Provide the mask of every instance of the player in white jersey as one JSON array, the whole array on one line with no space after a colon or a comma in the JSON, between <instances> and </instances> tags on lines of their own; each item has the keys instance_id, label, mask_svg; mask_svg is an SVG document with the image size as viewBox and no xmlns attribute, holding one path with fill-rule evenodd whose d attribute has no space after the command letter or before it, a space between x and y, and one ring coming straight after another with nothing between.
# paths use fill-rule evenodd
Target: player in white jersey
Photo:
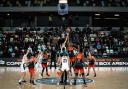
<instances>
[{"instance_id":1,"label":"player in white jersey","mask_svg":"<svg viewBox=\"0 0 128 89\"><path fill-rule=\"evenodd\" d=\"M69 57L65 55L61 57L61 70L63 73L66 69L67 73L69 70Z\"/></svg>"},{"instance_id":2,"label":"player in white jersey","mask_svg":"<svg viewBox=\"0 0 128 89\"><path fill-rule=\"evenodd\" d=\"M28 59L27 56L28 52L26 52L26 55L25 53L22 59L22 61L20 67L20 71L21 77L18 83L19 83L21 86L22 82L26 82L25 79L25 77L27 69L27 63Z\"/></svg>"},{"instance_id":3,"label":"player in white jersey","mask_svg":"<svg viewBox=\"0 0 128 89\"><path fill-rule=\"evenodd\" d=\"M41 71L42 67L41 66L41 62L43 58L43 55L41 50L38 54L37 58L36 69L37 71Z\"/></svg>"},{"instance_id":4,"label":"player in white jersey","mask_svg":"<svg viewBox=\"0 0 128 89\"><path fill-rule=\"evenodd\" d=\"M65 52L62 53L62 57L60 58L60 63L59 64L62 66L60 68L62 76L64 74L65 75L65 80L64 83L67 83L67 78L68 78L68 80L71 80L69 79L69 71L70 71L70 62L69 62L69 57L68 54ZM71 84L71 81L70 84ZM59 85L59 82L58 85ZM65 74L64 74L65 73Z\"/></svg>"}]
</instances>

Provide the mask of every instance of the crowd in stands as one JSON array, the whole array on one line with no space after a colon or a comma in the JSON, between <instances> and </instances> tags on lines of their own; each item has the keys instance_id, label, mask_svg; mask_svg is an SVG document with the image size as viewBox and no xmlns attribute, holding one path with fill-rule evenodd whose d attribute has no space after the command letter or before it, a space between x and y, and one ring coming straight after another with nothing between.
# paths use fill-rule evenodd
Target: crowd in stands
<instances>
[{"instance_id":1,"label":"crowd in stands","mask_svg":"<svg viewBox=\"0 0 128 89\"><path fill-rule=\"evenodd\" d=\"M128 0L68 0L68 4L71 6L98 6L107 7L105 6L110 7L112 6L117 7L127 7L128 5ZM7 7L18 6L16 7L26 6L30 7L31 6L57 6L57 5L59 1L60 0L0 0L0 6L3 7Z\"/></svg>"},{"instance_id":2,"label":"crowd in stands","mask_svg":"<svg viewBox=\"0 0 128 89\"><path fill-rule=\"evenodd\" d=\"M65 36L66 32L65 33L65 28L61 27L57 27L53 28L54 27L48 28L47 27L43 29L43 32L40 32L36 30L30 31L30 28L19 28L13 33L5 32L1 32L0 37L0 57L4 58L15 57L19 58L20 57L24 54L25 50L31 49L34 52L36 52L40 50L46 50L44 49L50 50L54 47L56 51L60 50L60 45L62 40ZM102 31L94 30L87 25L87 27L81 28L77 27L75 28L71 28L71 31L69 37L70 42L74 44L72 45L77 48L78 46L82 48L84 52L85 56L89 50L93 52L96 57L127 57L128 53L128 33L121 31Z\"/></svg>"},{"instance_id":3,"label":"crowd in stands","mask_svg":"<svg viewBox=\"0 0 128 89\"><path fill-rule=\"evenodd\" d=\"M7 7L18 6L18 7L25 6L29 6L27 7L34 6L47 6L48 5L53 6L57 5L58 1L59 0L1 0L0 3L1 6Z\"/></svg>"}]
</instances>

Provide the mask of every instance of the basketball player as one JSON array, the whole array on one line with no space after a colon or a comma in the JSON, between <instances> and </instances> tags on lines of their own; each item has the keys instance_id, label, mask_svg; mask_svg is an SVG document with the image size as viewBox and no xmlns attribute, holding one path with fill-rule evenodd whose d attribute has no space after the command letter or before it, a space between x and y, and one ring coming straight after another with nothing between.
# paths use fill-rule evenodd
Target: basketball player
<instances>
[{"instance_id":1,"label":"basketball player","mask_svg":"<svg viewBox=\"0 0 128 89\"><path fill-rule=\"evenodd\" d=\"M66 29L66 33L63 32L62 34L62 38L60 42L60 48L62 48L66 46L66 44L69 44L69 37L70 29Z\"/></svg>"},{"instance_id":2,"label":"basketball player","mask_svg":"<svg viewBox=\"0 0 128 89\"><path fill-rule=\"evenodd\" d=\"M49 60L48 59L49 57L46 51L44 51L42 55L43 56L41 66L42 64L42 71L41 75L43 79L43 73L46 68L46 75L49 76L51 75L49 74L48 73L48 67L47 69L48 64L47 66Z\"/></svg>"},{"instance_id":3,"label":"basketball player","mask_svg":"<svg viewBox=\"0 0 128 89\"><path fill-rule=\"evenodd\" d=\"M78 75L80 71L80 75L81 74L83 79L83 83L86 85L85 79L84 68L84 60L83 62L84 58L84 54L82 53L82 49L80 49L80 50L76 56L74 65L75 77L74 81L74 85L76 85L76 80L78 76Z\"/></svg>"},{"instance_id":4,"label":"basketball player","mask_svg":"<svg viewBox=\"0 0 128 89\"><path fill-rule=\"evenodd\" d=\"M75 57L73 44L71 44L68 46L68 50L70 62L70 72L72 76L72 73L71 68L73 67L74 63L74 61Z\"/></svg>"},{"instance_id":5,"label":"basketball player","mask_svg":"<svg viewBox=\"0 0 128 89\"><path fill-rule=\"evenodd\" d=\"M64 52L69 58L69 55L66 49L66 45L68 38L68 36L66 36L65 40L61 47L61 50L59 55L60 57L58 59L59 64L61 62L61 58L62 58ZM60 83L63 83L64 81L63 82L64 78L64 72L63 74L62 72L61 79ZM67 80L67 77L65 77L65 81ZM65 73L65 75L66 74L68 73ZM66 75L66 76L67 76L68 75Z\"/></svg>"},{"instance_id":6,"label":"basketball player","mask_svg":"<svg viewBox=\"0 0 128 89\"><path fill-rule=\"evenodd\" d=\"M34 81L35 71L35 66L37 59L36 60L36 55L34 53L31 58L30 58L28 62L28 66L30 77L30 83L34 85L36 85Z\"/></svg>"},{"instance_id":7,"label":"basketball player","mask_svg":"<svg viewBox=\"0 0 128 89\"><path fill-rule=\"evenodd\" d=\"M61 65L60 70L61 70L61 74L65 74L65 80L64 82L66 85L67 81L67 77L69 81L70 80L69 77L70 64L69 57L66 52L63 52L62 56L60 60L60 67ZM71 85L71 82L70 83ZM59 83L58 84L59 86Z\"/></svg>"},{"instance_id":8,"label":"basketball player","mask_svg":"<svg viewBox=\"0 0 128 89\"><path fill-rule=\"evenodd\" d=\"M21 86L22 82L26 82L25 78L24 80L26 73L27 69L27 65L26 64L28 60L27 56L28 52L28 50L23 56L22 61L20 67L21 77L18 83L19 83Z\"/></svg>"},{"instance_id":9,"label":"basketball player","mask_svg":"<svg viewBox=\"0 0 128 89\"><path fill-rule=\"evenodd\" d=\"M61 46L60 44L60 49L59 56L57 62L57 64L61 64L61 60L62 60L63 53L67 55L69 58L69 55L66 49L66 44L69 37L68 35L67 35L63 44ZM64 76L64 71L61 75L61 79L60 83L63 83ZM67 77L65 77L65 83L67 81ZM65 75L66 74L68 73L65 73ZM68 60L69 62L69 59ZM68 75L66 75L66 76L67 76Z\"/></svg>"},{"instance_id":10,"label":"basketball player","mask_svg":"<svg viewBox=\"0 0 128 89\"><path fill-rule=\"evenodd\" d=\"M70 42L69 40L71 29L70 27L67 27L66 32L66 36L67 44L71 43Z\"/></svg>"},{"instance_id":11,"label":"basketball player","mask_svg":"<svg viewBox=\"0 0 128 89\"><path fill-rule=\"evenodd\" d=\"M95 77L96 77L95 64L96 60L92 53L90 51L88 54L87 60L88 58L88 72L86 76L89 76L90 70L90 68L93 68L94 76Z\"/></svg>"},{"instance_id":12,"label":"basketball player","mask_svg":"<svg viewBox=\"0 0 128 89\"><path fill-rule=\"evenodd\" d=\"M39 70L43 67L41 67L41 62L43 58L42 51L39 51L37 57L36 70L37 71L41 71Z\"/></svg>"}]
</instances>

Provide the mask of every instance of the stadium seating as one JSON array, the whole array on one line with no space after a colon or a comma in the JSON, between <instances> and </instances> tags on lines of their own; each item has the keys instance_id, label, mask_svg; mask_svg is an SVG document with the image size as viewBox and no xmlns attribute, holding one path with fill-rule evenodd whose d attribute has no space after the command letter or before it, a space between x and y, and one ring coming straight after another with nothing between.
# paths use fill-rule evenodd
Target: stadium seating
<instances>
[{"instance_id":1,"label":"stadium seating","mask_svg":"<svg viewBox=\"0 0 128 89\"><path fill-rule=\"evenodd\" d=\"M71 42L75 45L80 45L85 51L85 53L89 51L88 50L92 51L95 55L97 57L127 57L128 53L128 42L127 35L128 33L127 30L126 30L125 34L124 31L120 32L121 31L114 31L116 32L110 31L102 31L102 28L101 31L95 31L93 30L89 27L83 28L79 28L72 28L70 39L70 43ZM41 31L36 29L30 28L19 28L13 33L7 32L3 32L0 36L0 57L18 57L22 56L24 51L28 49L28 48L30 45L34 52L37 52L39 44L40 45L44 45L48 46L48 45L56 47L57 50L59 47L59 41L61 37L62 31L57 27L55 28L44 28L45 31L43 32L38 32ZM89 30L91 31L86 31ZM32 30L29 30L30 29Z\"/></svg>"},{"instance_id":2,"label":"stadium seating","mask_svg":"<svg viewBox=\"0 0 128 89\"><path fill-rule=\"evenodd\" d=\"M70 6L91 6L96 7L94 6L101 7L127 7L128 5L128 0L69 0L69 2L68 2ZM30 7L33 6L31 7L36 6L40 6L38 7L43 6L57 6L58 2L58 0L15 0L17 1L13 0L1 0L0 2L0 6L3 7L13 7L11 6L17 7L26 6Z\"/></svg>"}]
</instances>

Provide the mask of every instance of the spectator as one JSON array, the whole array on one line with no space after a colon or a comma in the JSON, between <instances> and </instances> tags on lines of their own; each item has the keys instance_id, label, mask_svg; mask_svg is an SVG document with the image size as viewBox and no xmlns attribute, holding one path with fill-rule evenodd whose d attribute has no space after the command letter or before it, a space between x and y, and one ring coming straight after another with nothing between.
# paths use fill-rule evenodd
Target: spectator
<instances>
[{"instance_id":1,"label":"spectator","mask_svg":"<svg viewBox=\"0 0 128 89\"><path fill-rule=\"evenodd\" d=\"M16 1L16 6L20 7L21 6L21 2L20 4L19 0Z\"/></svg>"},{"instance_id":2,"label":"spectator","mask_svg":"<svg viewBox=\"0 0 128 89\"><path fill-rule=\"evenodd\" d=\"M51 15L50 14L48 18L49 24L49 26L52 26L53 24L53 16Z\"/></svg>"}]
</instances>

